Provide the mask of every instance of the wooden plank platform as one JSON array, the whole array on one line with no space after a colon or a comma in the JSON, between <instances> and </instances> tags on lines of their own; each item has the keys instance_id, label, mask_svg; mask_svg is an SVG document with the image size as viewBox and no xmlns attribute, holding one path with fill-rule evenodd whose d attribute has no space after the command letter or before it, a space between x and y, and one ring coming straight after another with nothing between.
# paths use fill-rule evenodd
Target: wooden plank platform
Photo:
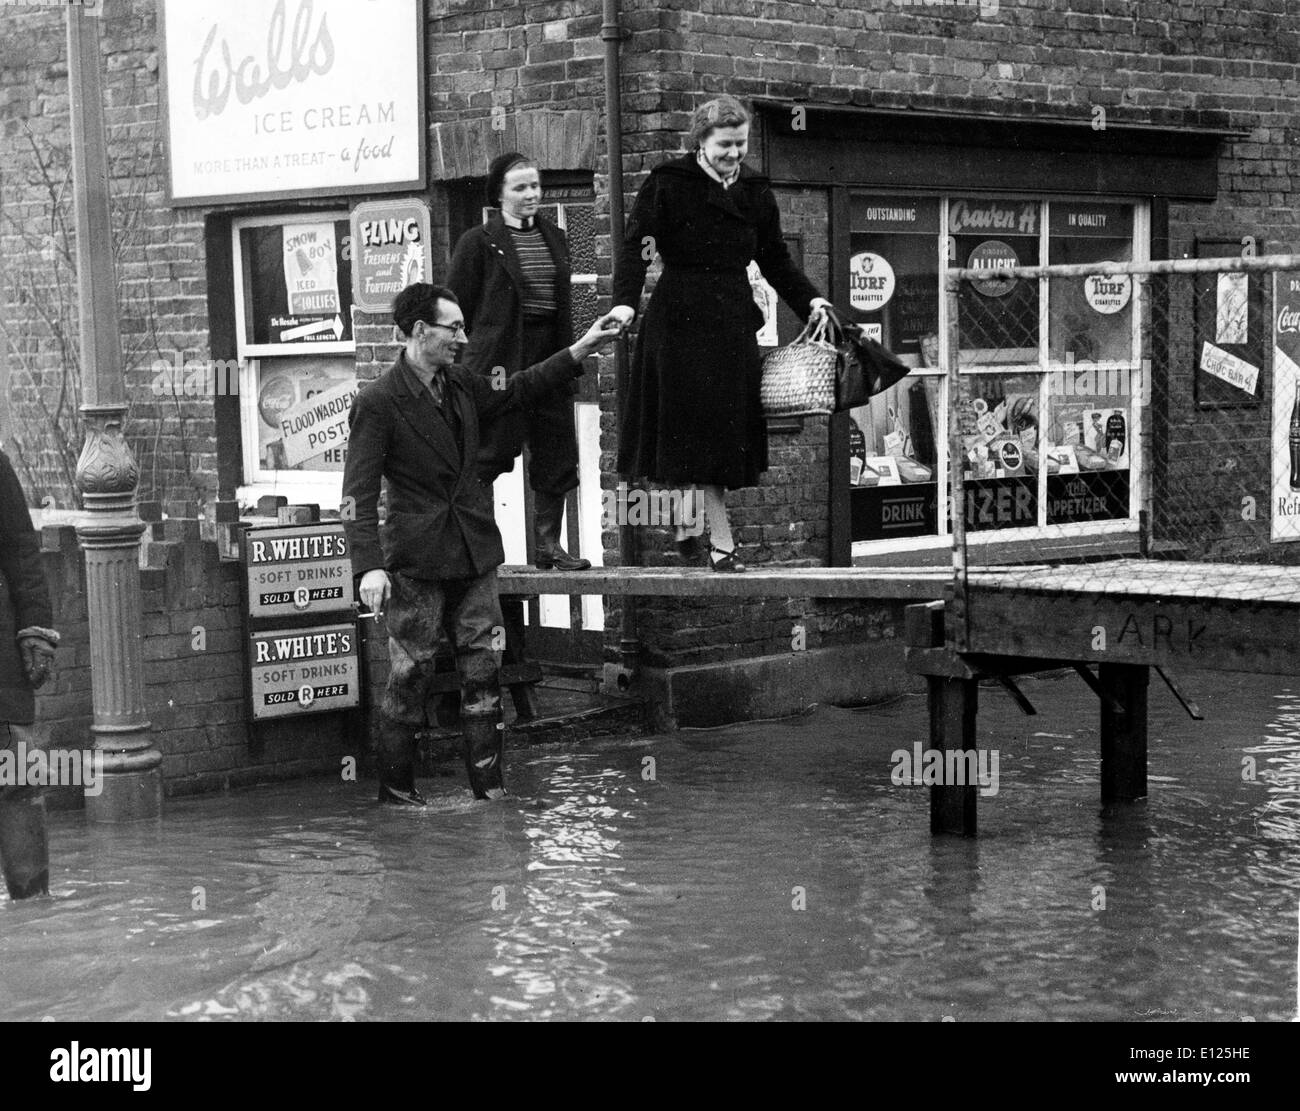
<instances>
[{"instance_id":1,"label":"wooden plank platform","mask_svg":"<svg viewBox=\"0 0 1300 1111\"><path fill-rule=\"evenodd\" d=\"M706 568L662 567L596 567L580 572L541 571L528 566L506 565L498 571L499 591L502 595L589 594L608 596L712 597L786 597L930 600L940 597L952 580L951 569L927 567L867 568L781 566L769 569L753 566L742 574L720 574Z\"/></svg>"},{"instance_id":2,"label":"wooden plank platform","mask_svg":"<svg viewBox=\"0 0 1300 1111\"><path fill-rule=\"evenodd\" d=\"M1184 667L1300 676L1300 569L1278 566L1125 560L1093 565L1018 567L972 571L968 576L964 628L954 630L961 653L1064 659L1076 662Z\"/></svg>"},{"instance_id":3,"label":"wooden plank platform","mask_svg":"<svg viewBox=\"0 0 1300 1111\"><path fill-rule=\"evenodd\" d=\"M1030 565L981 568L969 570L968 585L981 591L1026 590L1055 593L1116 594L1196 600L1211 599L1243 602L1300 604L1300 567L1270 565L1125 559L1103 562L1066 565Z\"/></svg>"}]
</instances>

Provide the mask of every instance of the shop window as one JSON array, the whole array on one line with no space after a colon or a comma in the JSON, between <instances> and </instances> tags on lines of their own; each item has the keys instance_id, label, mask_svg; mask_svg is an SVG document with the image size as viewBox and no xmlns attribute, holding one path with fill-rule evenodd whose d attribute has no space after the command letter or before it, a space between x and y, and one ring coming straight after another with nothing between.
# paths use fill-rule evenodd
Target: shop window
<instances>
[{"instance_id":1,"label":"shop window","mask_svg":"<svg viewBox=\"0 0 1300 1111\"><path fill-rule=\"evenodd\" d=\"M1132 463L1140 434L1138 300L1129 280L1003 279L962 285L959 307L961 392L952 411L962 444L967 532L1031 539L1047 526L1076 526L1080 532L1135 527L1137 508ZM947 380L940 368L946 355L948 307L942 296L942 268L1130 261L1146 258L1146 209L1133 203L955 196L923 198L861 193L851 195L848 257L841 260L853 317L915 369L904 381L850 413L848 466L851 539L910 549L940 543L951 527L942 507L948 504ZM861 543L854 554L868 555L874 546Z\"/></svg>"},{"instance_id":2,"label":"shop window","mask_svg":"<svg viewBox=\"0 0 1300 1111\"><path fill-rule=\"evenodd\" d=\"M1004 365L1035 363L1038 359L1039 301L1038 283L1030 281L994 278L962 285L960 315L960 341L963 366L982 363ZM948 202L949 259L956 268L991 268L1039 264L1041 203L1029 200L959 197Z\"/></svg>"},{"instance_id":3,"label":"shop window","mask_svg":"<svg viewBox=\"0 0 1300 1111\"><path fill-rule=\"evenodd\" d=\"M236 282L237 347L241 365L241 416L245 484L241 500L252 501L258 494L278 491L325 504L338 501L338 485L346 457L346 418L357 389L352 319L349 223L346 213L327 212L236 220L232 229Z\"/></svg>"}]
</instances>

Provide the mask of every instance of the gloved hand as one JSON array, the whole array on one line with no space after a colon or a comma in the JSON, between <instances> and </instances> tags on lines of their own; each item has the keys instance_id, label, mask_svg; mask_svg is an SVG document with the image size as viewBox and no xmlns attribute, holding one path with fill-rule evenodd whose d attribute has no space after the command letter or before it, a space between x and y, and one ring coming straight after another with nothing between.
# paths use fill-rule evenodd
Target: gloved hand
<instances>
[{"instance_id":1,"label":"gloved hand","mask_svg":"<svg viewBox=\"0 0 1300 1111\"><path fill-rule=\"evenodd\" d=\"M19 631L17 641L22 661L28 680L32 687L39 688L49 679L57 645L58 635L50 630L36 631L29 629Z\"/></svg>"}]
</instances>

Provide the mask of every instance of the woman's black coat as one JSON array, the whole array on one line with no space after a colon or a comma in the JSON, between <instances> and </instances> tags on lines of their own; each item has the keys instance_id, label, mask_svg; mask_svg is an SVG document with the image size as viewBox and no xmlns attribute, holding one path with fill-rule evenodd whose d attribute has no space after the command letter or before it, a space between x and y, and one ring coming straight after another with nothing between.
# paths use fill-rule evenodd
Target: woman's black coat
<instances>
[{"instance_id":1,"label":"woman's black coat","mask_svg":"<svg viewBox=\"0 0 1300 1111\"><path fill-rule=\"evenodd\" d=\"M765 279L801 318L807 320L810 300L820 295L792 260L781 234L778 206L767 179L742 166L739 180L727 189L704 172L692 153L655 168L640 190L627 228L613 303L637 308L650 258L657 252L665 264L640 326L618 449L618 472L672 485L709 484L731 488L756 485L767 464L766 426L759 398L760 362L756 333L764 322L746 274L749 261L756 260Z\"/></svg>"},{"instance_id":2,"label":"woman's black coat","mask_svg":"<svg viewBox=\"0 0 1300 1111\"><path fill-rule=\"evenodd\" d=\"M7 456L0 451L0 721L28 725L35 720L34 690L27 680L16 638L18 630L33 627L50 628L53 623L49 597L40 562L40 546L20 484Z\"/></svg>"}]
</instances>

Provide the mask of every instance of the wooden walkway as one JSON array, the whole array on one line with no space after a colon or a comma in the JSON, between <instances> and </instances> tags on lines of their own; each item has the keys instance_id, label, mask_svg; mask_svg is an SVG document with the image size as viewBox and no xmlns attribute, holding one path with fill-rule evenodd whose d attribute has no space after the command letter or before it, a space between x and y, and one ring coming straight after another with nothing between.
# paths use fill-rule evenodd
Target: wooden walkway
<instances>
[{"instance_id":1,"label":"wooden walkway","mask_svg":"<svg viewBox=\"0 0 1300 1111\"><path fill-rule=\"evenodd\" d=\"M1147 796L1147 709L1150 674L1153 669L1191 716L1200 720L1200 711L1177 677L1180 668L1300 675L1300 568L1252 564L1221 564L1129 559L1097 563L979 568L968 572L963 589L950 589L946 600L907 608L906 653L909 669L927 678L932 749L975 752L979 681L996 680L1030 715L1036 711L1014 682L1019 675L1070 668L1099 696L1102 799L1104 805L1124 803ZM973 835L976 831L976 786L946 783L931 788L931 831Z\"/></svg>"},{"instance_id":2,"label":"wooden walkway","mask_svg":"<svg viewBox=\"0 0 1300 1111\"><path fill-rule=\"evenodd\" d=\"M766 597L867 598L928 600L940 597L952 578L951 570L933 567L902 568L782 567L767 569L752 566L742 574L720 574L706 568L660 567L596 567L580 572L541 571L528 566L506 565L497 574L501 595L581 594L610 596L707 597Z\"/></svg>"},{"instance_id":3,"label":"wooden walkway","mask_svg":"<svg viewBox=\"0 0 1300 1111\"><path fill-rule=\"evenodd\" d=\"M905 655L910 670L927 679L931 748L950 753L975 752L979 682L992 679L1004 687L1027 714L1036 712L1014 681L1020 675L1071 668L1099 697L1102 801L1106 806L1143 798L1147 795L1147 698L1150 673L1153 668L1193 717L1201 716L1175 676L1179 667L1300 675L1300 568L1250 564L1220 564L1119 558L1101 562L984 567L970 571L958 590L951 569L939 567L840 568L806 567L755 568L736 576L683 567L594 568L581 572L540 571L526 566L504 566L498 575L501 595L512 598L550 594L695 598L803 597L908 600ZM930 787L931 832L975 835L977 783L943 783Z\"/></svg>"}]
</instances>

